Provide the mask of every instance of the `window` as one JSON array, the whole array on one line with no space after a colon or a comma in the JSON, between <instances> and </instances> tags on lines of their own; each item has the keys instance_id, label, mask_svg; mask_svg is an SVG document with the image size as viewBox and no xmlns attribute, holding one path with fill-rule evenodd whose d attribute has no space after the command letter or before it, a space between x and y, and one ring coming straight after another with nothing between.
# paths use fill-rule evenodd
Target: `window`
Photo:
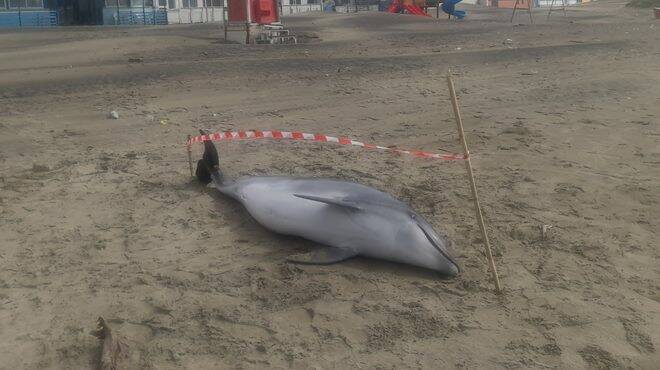
<instances>
[{"instance_id":1,"label":"window","mask_svg":"<svg viewBox=\"0 0 660 370\"><path fill-rule=\"evenodd\" d=\"M130 3L131 7L142 7L144 2L144 7L153 7L153 0L130 0Z\"/></svg>"},{"instance_id":2,"label":"window","mask_svg":"<svg viewBox=\"0 0 660 370\"><path fill-rule=\"evenodd\" d=\"M206 6L209 7L223 7L224 5L224 0L206 0Z\"/></svg>"},{"instance_id":3,"label":"window","mask_svg":"<svg viewBox=\"0 0 660 370\"><path fill-rule=\"evenodd\" d=\"M43 0L8 0L9 6L9 8L43 8Z\"/></svg>"},{"instance_id":4,"label":"window","mask_svg":"<svg viewBox=\"0 0 660 370\"><path fill-rule=\"evenodd\" d=\"M129 5L129 0L105 0L106 7L128 7Z\"/></svg>"},{"instance_id":5,"label":"window","mask_svg":"<svg viewBox=\"0 0 660 370\"><path fill-rule=\"evenodd\" d=\"M198 7L197 2L197 0L182 0L182 7L185 8L196 8Z\"/></svg>"},{"instance_id":6,"label":"window","mask_svg":"<svg viewBox=\"0 0 660 370\"><path fill-rule=\"evenodd\" d=\"M176 7L176 0L168 0L168 5L169 9L175 9Z\"/></svg>"},{"instance_id":7,"label":"window","mask_svg":"<svg viewBox=\"0 0 660 370\"><path fill-rule=\"evenodd\" d=\"M167 7L167 0L158 0L158 3L159 7Z\"/></svg>"}]
</instances>

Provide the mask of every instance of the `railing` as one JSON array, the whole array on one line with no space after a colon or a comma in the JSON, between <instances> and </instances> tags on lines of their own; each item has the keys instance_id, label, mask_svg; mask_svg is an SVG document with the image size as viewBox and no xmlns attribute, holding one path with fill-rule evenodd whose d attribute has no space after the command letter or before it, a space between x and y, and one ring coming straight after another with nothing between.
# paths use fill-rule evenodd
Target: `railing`
<instances>
[{"instance_id":1,"label":"railing","mask_svg":"<svg viewBox=\"0 0 660 370\"><path fill-rule=\"evenodd\" d=\"M0 11L0 28L29 27L50 27L58 25L58 19L57 12L46 9L32 9L28 10L20 9L15 10L5 11Z\"/></svg>"}]
</instances>

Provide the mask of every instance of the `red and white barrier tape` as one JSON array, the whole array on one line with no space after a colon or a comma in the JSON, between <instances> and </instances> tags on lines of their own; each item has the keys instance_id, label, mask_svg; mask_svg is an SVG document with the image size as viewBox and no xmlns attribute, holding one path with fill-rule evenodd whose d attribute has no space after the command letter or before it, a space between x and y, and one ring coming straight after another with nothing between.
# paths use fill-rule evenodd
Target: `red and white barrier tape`
<instances>
[{"instance_id":1,"label":"red and white barrier tape","mask_svg":"<svg viewBox=\"0 0 660 370\"><path fill-rule=\"evenodd\" d=\"M187 144L200 143L207 140L216 141L226 141L252 139L263 139L267 138L278 139L306 140L320 142L331 142L343 145L352 145L362 147L368 149L375 149L382 150L424 158L431 158L444 160L448 161L466 159L466 156L462 154L438 154L414 150L407 150L387 147L370 144L357 141L344 137L335 137L317 134L313 134L298 132L276 131L261 131L255 130L253 131L243 131L233 132L229 131L220 133L216 133L191 137Z\"/></svg>"}]
</instances>

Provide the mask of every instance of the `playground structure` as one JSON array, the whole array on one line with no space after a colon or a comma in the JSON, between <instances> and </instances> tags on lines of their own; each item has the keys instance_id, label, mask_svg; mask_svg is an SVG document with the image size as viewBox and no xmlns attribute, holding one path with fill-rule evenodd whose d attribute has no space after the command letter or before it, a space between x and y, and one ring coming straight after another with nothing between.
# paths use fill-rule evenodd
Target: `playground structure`
<instances>
[{"instance_id":1,"label":"playground structure","mask_svg":"<svg viewBox=\"0 0 660 370\"><path fill-rule=\"evenodd\" d=\"M426 1L424 0L394 0L391 4L387 10L390 13L406 13L414 15L423 16L430 16L424 11L423 7L425 7Z\"/></svg>"},{"instance_id":2,"label":"playground structure","mask_svg":"<svg viewBox=\"0 0 660 370\"><path fill-rule=\"evenodd\" d=\"M278 11L278 5L276 0L227 0L227 19L224 20L224 26L225 40L246 44L259 43L284 44L287 43L297 43L296 37L290 33L290 31L284 27L280 21L280 15Z\"/></svg>"}]
</instances>

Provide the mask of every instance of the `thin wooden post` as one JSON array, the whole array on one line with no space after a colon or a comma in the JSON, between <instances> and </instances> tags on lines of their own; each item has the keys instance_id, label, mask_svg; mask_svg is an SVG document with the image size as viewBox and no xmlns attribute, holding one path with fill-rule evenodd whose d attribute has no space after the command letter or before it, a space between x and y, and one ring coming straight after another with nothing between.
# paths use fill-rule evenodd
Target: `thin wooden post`
<instances>
[{"instance_id":1,"label":"thin wooden post","mask_svg":"<svg viewBox=\"0 0 660 370\"><path fill-rule=\"evenodd\" d=\"M190 143L191 137L191 135L188 135L187 138L187 151L188 159L190 174L191 177L194 177L192 159L192 150L191 148L192 144Z\"/></svg>"},{"instance_id":2,"label":"thin wooden post","mask_svg":"<svg viewBox=\"0 0 660 370\"><path fill-rule=\"evenodd\" d=\"M502 291L502 290L493 256L482 213L478 196L467 144L465 137L462 120L460 113L453 81L451 77L451 72L449 69L447 77L447 80L458 131L460 141L461 141L465 158L466 167L470 184L475 206L477 219L484 242L486 254L488 259L493 280L498 293Z\"/></svg>"}]
</instances>

